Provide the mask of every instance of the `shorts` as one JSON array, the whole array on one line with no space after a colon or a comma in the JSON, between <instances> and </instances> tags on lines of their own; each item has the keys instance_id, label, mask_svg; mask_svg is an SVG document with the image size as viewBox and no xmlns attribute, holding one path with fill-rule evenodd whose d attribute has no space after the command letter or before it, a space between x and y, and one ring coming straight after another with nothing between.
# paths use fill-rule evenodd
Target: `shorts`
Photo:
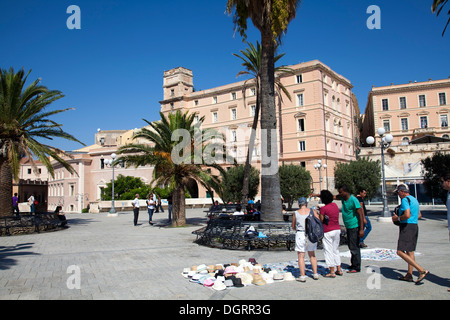
<instances>
[{"instance_id":1,"label":"shorts","mask_svg":"<svg viewBox=\"0 0 450 320\"><path fill-rule=\"evenodd\" d=\"M401 223L399 229L399 237L398 241L397 250L401 251L412 252L416 250L416 248L418 237L418 225L416 224L405 223Z\"/></svg>"},{"instance_id":2,"label":"shorts","mask_svg":"<svg viewBox=\"0 0 450 320\"><path fill-rule=\"evenodd\" d=\"M304 231L298 231L296 232L295 245L295 251L299 252L314 251L317 249L317 243L311 243L307 237Z\"/></svg>"}]
</instances>

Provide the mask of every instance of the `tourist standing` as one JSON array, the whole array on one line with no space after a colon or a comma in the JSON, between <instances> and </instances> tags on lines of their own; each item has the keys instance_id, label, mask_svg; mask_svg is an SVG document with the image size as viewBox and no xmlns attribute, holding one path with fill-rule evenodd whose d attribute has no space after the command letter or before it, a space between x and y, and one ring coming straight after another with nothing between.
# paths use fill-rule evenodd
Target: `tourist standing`
<instances>
[{"instance_id":1,"label":"tourist standing","mask_svg":"<svg viewBox=\"0 0 450 320\"><path fill-rule=\"evenodd\" d=\"M139 194L137 194L136 193L135 198L132 202L133 211L134 215L134 226L136 226L138 221L139 213Z\"/></svg>"},{"instance_id":2,"label":"tourist standing","mask_svg":"<svg viewBox=\"0 0 450 320\"><path fill-rule=\"evenodd\" d=\"M360 240L360 247L363 248L367 247L367 246L364 242L370 232L371 232L372 228L371 223L367 214L367 211L365 206L364 199L367 195L367 191L363 188L361 188L357 197L358 200L363 210L364 214L364 235Z\"/></svg>"},{"instance_id":3,"label":"tourist standing","mask_svg":"<svg viewBox=\"0 0 450 320\"><path fill-rule=\"evenodd\" d=\"M13 213L16 214L17 217L19 217L19 214L20 210L19 212L18 201L18 194L16 193L15 192L13 197L12 197Z\"/></svg>"},{"instance_id":4,"label":"tourist standing","mask_svg":"<svg viewBox=\"0 0 450 320\"><path fill-rule=\"evenodd\" d=\"M298 200L299 208L293 216L292 223L292 228L296 230L295 243L295 250L298 254L298 263L300 271L300 276L297 280L301 282L306 282L305 265L305 251L307 251L309 256L313 271L313 279L318 281L319 277L317 271L317 259L315 255L315 251L317 248L317 243L311 243L308 239L306 232L306 218L310 215L311 211L318 219L318 215L315 210L307 208L307 202L306 198L302 197Z\"/></svg>"},{"instance_id":5,"label":"tourist standing","mask_svg":"<svg viewBox=\"0 0 450 320\"><path fill-rule=\"evenodd\" d=\"M171 192L167 198L168 206L168 223L171 223L172 219L173 201L172 203L173 199L172 193Z\"/></svg>"},{"instance_id":6,"label":"tourist standing","mask_svg":"<svg viewBox=\"0 0 450 320\"><path fill-rule=\"evenodd\" d=\"M342 204L342 218L347 231L347 239L348 245L351 255L351 265L349 268L348 273L353 273L360 272L361 266L360 240L364 235L364 214L360 204L356 197L352 195L346 185L343 185L338 188L339 195L335 198L341 200Z\"/></svg>"},{"instance_id":7,"label":"tourist standing","mask_svg":"<svg viewBox=\"0 0 450 320\"><path fill-rule=\"evenodd\" d=\"M412 273L414 268L418 269L419 275L416 283L418 283L424 279L429 273L429 271L420 266L415 260L414 252L416 248L418 237L418 220L421 216L417 199L409 194L409 188L404 184L400 184L394 191L401 199L401 204L399 210L399 215L394 214L392 218L393 222L399 222L399 235L397 249L397 255L401 257L404 261L408 263L408 271L406 275L398 278L401 280L411 282L413 281Z\"/></svg>"},{"instance_id":8,"label":"tourist standing","mask_svg":"<svg viewBox=\"0 0 450 320\"><path fill-rule=\"evenodd\" d=\"M441 177L441 182L443 189L447 191L446 202L445 202L447 209L448 228L449 232L449 242L450 240L450 172L448 172ZM450 289L447 290L450 292Z\"/></svg>"},{"instance_id":9,"label":"tourist standing","mask_svg":"<svg viewBox=\"0 0 450 320\"><path fill-rule=\"evenodd\" d=\"M325 260L326 264L330 271L325 277L333 278L337 275L342 276L340 253L339 254L340 237L341 231L339 221L339 208L333 201L333 196L329 190L322 190L320 194L320 198L324 206L320 208L319 216L321 221L323 222L324 232L324 236L322 240Z\"/></svg>"},{"instance_id":10,"label":"tourist standing","mask_svg":"<svg viewBox=\"0 0 450 320\"><path fill-rule=\"evenodd\" d=\"M448 228L449 232L449 242L450 240L450 172L448 172L441 177L441 182L443 189L447 191L446 202L445 202L447 209Z\"/></svg>"},{"instance_id":11,"label":"tourist standing","mask_svg":"<svg viewBox=\"0 0 450 320\"><path fill-rule=\"evenodd\" d=\"M160 196L161 195L157 195L156 208L155 213L158 213L159 211L159 210L163 213L164 211L162 205L162 200Z\"/></svg>"},{"instance_id":12,"label":"tourist standing","mask_svg":"<svg viewBox=\"0 0 450 320\"><path fill-rule=\"evenodd\" d=\"M35 199L33 195L33 193L28 199L28 204L30 207L30 212L31 214L35 213Z\"/></svg>"},{"instance_id":13,"label":"tourist standing","mask_svg":"<svg viewBox=\"0 0 450 320\"><path fill-rule=\"evenodd\" d=\"M152 225L153 225L153 223L152 219L155 208L155 203L154 199L153 194L150 194L147 201L146 200L148 210L149 220L149 224Z\"/></svg>"}]
</instances>

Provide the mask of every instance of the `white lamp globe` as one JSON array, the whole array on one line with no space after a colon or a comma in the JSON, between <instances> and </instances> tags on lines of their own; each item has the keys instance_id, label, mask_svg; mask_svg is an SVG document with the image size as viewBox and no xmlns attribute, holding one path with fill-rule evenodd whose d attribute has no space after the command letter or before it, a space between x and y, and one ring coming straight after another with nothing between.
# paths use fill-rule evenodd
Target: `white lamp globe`
<instances>
[{"instance_id":1,"label":"white lamp globe","mask_svg":"<svg viewBox=\"0 0 450 320\"><path fill-rule=\"evenodd\" d=\"M112 152L111 157L114 161L117 155L114 153L113 154Z\"/></svg>"},{"instance_id":2,"label":"white lamp globe","mask_svg":"<svg viewBox=\"0 0 450 320\"><path fill-rule=\"evenodd\" d=\"M391 143L393 140L394 139L392 135L391 134L387 134L385 138L385 140L387 143Z\"/></svg>"},{"instance_id":3,"label":"white lamp globe","mask_svg":"<svg viewBox=\"0 0 450 320\"><path fill-rule=\"evenodd\" d=\"M382 127L378 128L377 131L378 135L383 136L385 133L386 132L384 128Z\"/></svg>"},{"instance_id":4,"label":"white lamp globe","mask_svg":"<svg viewBox=\"0 0 450 320\"><path fill-rule=\"evenodd\" d=\"M375 140L374 137L370 136L366 138L366 143L370 145L374 144Z\"/></svg>"},{"instance_id":5,"label":"white lamp globe","mask_svg":"<svg viewBox=\"0 0 450 320\"><path fill-rule=\"evenodd\" d=\"M327 167L326 163L325 165L324 163L323 168L326 169Z\"/></svg>"}]
</instances>

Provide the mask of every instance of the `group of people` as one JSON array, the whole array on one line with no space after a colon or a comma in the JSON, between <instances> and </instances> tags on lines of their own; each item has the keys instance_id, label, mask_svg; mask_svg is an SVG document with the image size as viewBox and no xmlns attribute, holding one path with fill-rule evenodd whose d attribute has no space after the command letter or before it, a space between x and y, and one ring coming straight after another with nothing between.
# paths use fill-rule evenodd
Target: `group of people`
<instances>
[{"instance_id":1,"label":"group of people","mask_svg":"<svg viewBox=\"0 0 450 320\"><path fill-rule=\"evenodd\" d=\"M146 200L147 211L149 216L149 224L152 225L154 224L153 219L153 214L160 212L158 211L164 212L162 205L162 200L160 196L155 194L156 193L151 192L148 196ZM134 215L134 226L137 226L138 222L140 205L139 202L139 194L135 194L135 198L132 202L133 211ZM172 199L172 193L167 197L168 207L168 223L172 222L172 212L173 208Z\"/></svg>"},{"instance_id":2,"label":"group of people","mask_svg":"<svg viewBox=\"0 0 450 320\"><path fill-rule=\"evenodd\" d=\"M12 196L13 213L17 216L19 216L20 211L19 208L19 202L18 193L14 193L13 198ZM38 202L35 198L33 194L27 199L27 203L30 207L30 213L33 214L35 213Z\"/></svg>"},{"instance_id":3,"label":"group of people","mask_svg":"<svg viewBox=\"0 0 450 320\"><path fill-rule=\"evenodd\" d=\"M231 202L227 204L234 206L234 212L228 212L227 208L222 205L216 200L209 210L209 216L211 217L215 212L219 212L219 218L226 219L244 217L251 217L252 220L261 221L261 204L259 199L255 204L254 200L249 200L246 206L244 208L241 204L239 200L234 203Z\"/></svg>"},{"instance_id":4,"label":"group of people","mask_svg":"<svg viewBox=\"0 0 450 320\"><path fill-rule=\"evenodd\" d=\"M361 255L360 248L366 247L364 241L372 229L363 200L367 194L366 190L360 189L357 197L351 194L347 186L343 185L338 188L338 195L333 195L329 190L323 190L318 194L312 194L313 197L319 197L323 205L317 210L307 208L307 198L299 198L299 208L293 216L292 227L296 232L295 250L298 254L298 260L301 277L297 279L302 282L306 281L304 260L306 251L308 253L313 271L313 279L320 279L317 270L317 259L315 255L317 244L307 240L305 220L310 215L315 215L323 224L323 237L322 241L326 266L331 271L324 276L330 278L343 275L339 250L341 231L339 220L340 211L334 200L340 200L342 204L342 218L347 234L347 243L351 255L350 266L347 273L356 273L361 271ZM397 213L392 215L392 221L399 226L399 234L397 246L397 255L409 264L406 275L399 277L399 280L413 282L413 269L418 270L418 276L415 282L420 283L430 272L416 262L414 253L416 249L418 237L418 221L421 217L418 200L410 195L408 185L401 184L393 191L402 200ZM441 178L442 188L448 191L446 201L448 219L450 219L450 172ZM450 239L450 224L449 226L449 241Z\"/></svg>"}]
</instances>

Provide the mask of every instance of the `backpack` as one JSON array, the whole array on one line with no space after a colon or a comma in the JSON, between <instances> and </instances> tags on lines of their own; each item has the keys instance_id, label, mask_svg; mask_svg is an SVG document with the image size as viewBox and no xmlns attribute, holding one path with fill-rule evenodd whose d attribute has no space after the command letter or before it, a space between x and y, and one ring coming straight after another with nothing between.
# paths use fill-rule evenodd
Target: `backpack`
<instances>
[{"instance_id":1,"label":"backpack","mask_svg":"<svg viewBox=\"0 0 450 320\"><path fill-rule=\"evenodd\" d=\"M310 209L310 213L308 217L306 217L305 221L305 225L306 233L310 242L314 243L318 243L323 237L324 236L323 225L319 219L314 215L313 210L314 209Z\"/></svg>"}]
</instances>

